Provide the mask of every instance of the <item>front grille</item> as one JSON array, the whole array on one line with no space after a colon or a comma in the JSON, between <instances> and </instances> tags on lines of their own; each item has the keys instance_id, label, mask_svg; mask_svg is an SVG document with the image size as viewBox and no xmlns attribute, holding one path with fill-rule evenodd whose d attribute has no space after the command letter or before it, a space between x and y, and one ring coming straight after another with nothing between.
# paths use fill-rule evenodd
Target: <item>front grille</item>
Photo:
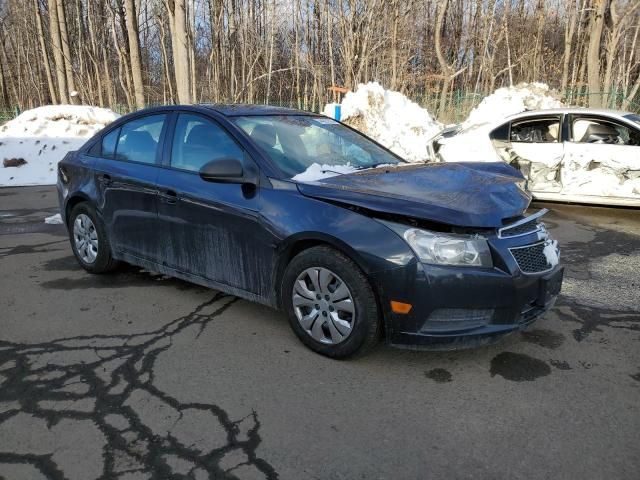
<instances>
[{"instance_id":1,"label":"front grille","mask_svg":"<svg viewBox=\"0 0 640 480\"><path fill-rule=\"evenodd\" d=\"M433 333L451 331L465 330L484 326L491 322L494 316L495 309L470 309L448 308L441 308L433 311L421 328L421 333Z\"/></svg>"},{"instance_id":2,"label":"front grille","mask_svg":"<svg viewBox=\"0 0 640 480\"><path fill-rule=\"evenodd\" d=\"M544 253L545 246L545 242L541 242L539 243L522 247L515 247L509 249L517 263L521 271L525 273L539 273L552 269L553 265L549 263Z\"/></svg>"},{"instance_id":3,"label":"front grille","mask_svg":"<svg viewBox=\"0 0 640 480\"><path fill-rule=\"evenodd\" d=\"M517 236L534 232L538 230L540 225L536 219L531 220L531 221L514 226L501 229L501 237L505 238Z\"/></svg>"},{"instance_id":4,"label":"front grille","mask_svg":"<svg viewBox=\"0 0 640 480\"><path fill-rule=\"evenodd\" d=\"M498 234L499 238L506 238L529 234L544 229L544 225L538 222L539 218L548 213L548 209L542 209L534 214L519 220L498 230Z\"/></svg>"}]
</instances>

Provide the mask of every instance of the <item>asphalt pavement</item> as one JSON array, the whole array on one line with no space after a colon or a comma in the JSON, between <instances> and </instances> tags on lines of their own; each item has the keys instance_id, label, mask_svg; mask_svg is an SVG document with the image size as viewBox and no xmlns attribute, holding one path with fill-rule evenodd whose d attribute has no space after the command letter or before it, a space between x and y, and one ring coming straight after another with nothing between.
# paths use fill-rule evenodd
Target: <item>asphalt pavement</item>
<instances>
[{"instance_id":1,"label":"asphalt pavement","mask_svg":"<svg viewBox=\"0 0 640 480\"><path fill-rule=\"evenodd\" d=\"M296 339L282 313L205 288L128 266L110 275L89 275L75 263L63 225L45 225L43 218L57 212L55 188L51 187L0 188L0 479L144 479L148 478L331 479L638 479L640 465L640 210L553 205L545 223L561 245L566 280L557 306L528 331L511 336L495 346L458 352L413 352L382 346L356 361L334 361L310 352Z\"/></svg>"}]
</instances>

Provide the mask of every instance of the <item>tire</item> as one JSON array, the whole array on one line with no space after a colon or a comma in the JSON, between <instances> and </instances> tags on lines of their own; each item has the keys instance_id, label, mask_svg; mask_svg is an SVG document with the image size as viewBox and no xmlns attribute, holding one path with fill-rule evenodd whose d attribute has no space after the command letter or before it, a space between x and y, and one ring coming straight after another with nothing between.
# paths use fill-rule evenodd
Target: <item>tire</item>
<instances>
[{"instance_id":1,"label":"tire","mask_svg":"<svg viewBox=\"0 0 640 480\"><path fill-rule=\"evenodd\" d=\"M113 270L118 266L118 262L113 259L109 239L101 219L92 206L88 202L83 202L76 205L71 211L68 222L68 230L70 241L74 255L82 267L88 272L97 274L109 272ZM77 220L82 225L84 219L84 228L79 231L74 230ZM81 245L79 238L87 239L84 232L88 232L91 242L84 241ZM89 245L87 249L83 249L83 245Z\"/></svg>"},{"instance_id":2,"label":"tire","mask_svg":"<svg viewBox=\"0 0 640 480\"><path fill-rule=\"evenodd\" d=\"M281 302L287 314L291 327L301 341L313 351L332 358L340 359L365 353L379 342L381 331L381 321L375 294L367 278L357 265L349 257L334 249L324 245L307 249L295 256L286 267L281 286ZM350 297L340 300L345 294L344 285Z\"/></svg>"}]
</instances>

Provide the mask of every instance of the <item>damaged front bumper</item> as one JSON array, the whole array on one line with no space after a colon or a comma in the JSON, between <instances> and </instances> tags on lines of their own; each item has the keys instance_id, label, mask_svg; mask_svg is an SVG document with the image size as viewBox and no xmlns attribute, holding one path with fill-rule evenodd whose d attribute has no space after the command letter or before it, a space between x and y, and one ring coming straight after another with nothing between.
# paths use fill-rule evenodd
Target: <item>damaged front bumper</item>
<instances>
[{"instance_id":1,"label":"damaged front bumper","mask_svg":"<svg viewBox=\"0 0 640 480\"><path fill-rule=\"evenodd\" d=\"M488 239L495 268L475 268L431 265L417 262L372 276L382 300L385 319L387 344L396 346L434 350L454 350L493 343L508 334L525 328L553 306L560 291L564 269L558 264L557 257L545 265L548 253L543 250L556 247L541 223L535 231L510 236L499 233ZM387 307L392 299L413 305L408 314L397 314Z\"/></svg>"}]
</instances>

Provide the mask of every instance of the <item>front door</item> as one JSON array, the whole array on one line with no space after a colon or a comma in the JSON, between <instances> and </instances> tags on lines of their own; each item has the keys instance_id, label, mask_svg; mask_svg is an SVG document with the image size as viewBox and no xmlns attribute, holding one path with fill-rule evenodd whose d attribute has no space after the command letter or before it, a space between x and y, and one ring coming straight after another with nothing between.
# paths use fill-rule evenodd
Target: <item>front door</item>
<instances>
[{"instance_id":1,"label":"front door","mask_svg":"<svg viewBox=\"0 0 640 480\"><path fill-rule=\"evenodd\" d=\"M271 270L270 263L272 248L259 219L259 187L234 183L214 183L203 180L198 173L203 165L213 160L230 157L252 162L240 146L225 129L212 119L198 114L178 112L173 131L169 162L158 176L158 211L162 238L166 246L164 256L165 263L172 268L262 296L266 296Z\"/></svg>"},{"instance_id":2,"label":"front door","mask_svg":"<svg viewBox=\"0 0 640 480\"><path fill-rule=\"evenodd\" d=\"M511 123L509 137L509 145L511 160L516 162L529 181L529 187L530 191L559 192L562 188L560 171L563 154L563 144L560 138L561 115L553 115L551 116L527 117L526 119L516 120Z\"/></svg>"},{"instance_id":3,"label":"front door","mask_svg":"<svg viewBox=\"0 0 640 480\"><path fill-rule=\"evenodd\" d=\"M107 133L92 152L96 158L93 160L95 180L99 194L99 205L104 221L108 228L111 245L115 251L153 260L159 254L159 246L157 234L156 179L159 169L160 152L166 126L166 114L155 114L136 118Z\"/></svg>"}]
</instances>

